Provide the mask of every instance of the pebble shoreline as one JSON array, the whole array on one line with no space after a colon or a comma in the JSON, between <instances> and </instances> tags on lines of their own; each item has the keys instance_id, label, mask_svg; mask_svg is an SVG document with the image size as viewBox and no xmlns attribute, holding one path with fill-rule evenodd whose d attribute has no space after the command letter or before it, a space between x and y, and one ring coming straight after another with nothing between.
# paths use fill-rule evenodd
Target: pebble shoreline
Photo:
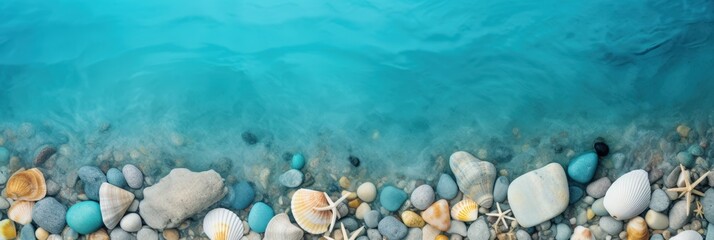
<instances>
[{"instance_id":1,"label":"pebble shoreline","mask_svg":"<svg viewBox=\"0 0 714 240\"><path fill-rule=\"evenodd\" d=\"M567 164L545 162L519 176L510 176L507 171L496 169L485 151L458 151L451 154L447 167L450 171L422 180L400 181L396 183L355 180L348 176L334 177L337 189L312 189L308 160L301 154L286 155L288 170L278 174L276 181L255 183L233 179L220 168L199 172L174 167L164 178L156 179L140 165L127 164L117 165L84 166L64 176L58 176L51 171L60 151L50 145L40 147L32 161L25 165L0 139L0 183L3 189L0 205L3 219L0 223L0 239L217 239L218 234L208 223L233 219L228 229L240 229L240 235L228 235L241 239L452 239L519 239L668 239L681 240L714 239L714 176L710 172L709 141L690 136L692 129L685 125L679 125L674 129L687 148L666 152L667 159L653 159L653 164L644 169L631 169L613 178L597 171L605 167L602 159L607 159L620 168L626 160L622 153L612 152L603 140L597 139L590 150L572 154ZM294 213L296 194L303 194L297 189L310 189L330 196L320 208L334 203L332 210L335 220L330 229L314 234L302 220L308 217ZM277 198L267 200L256 185L280 184L285 191ZM221 208L229 209L219 219L205 217L207 212ZM246 134L243 140L254 145L258 140L254 135ZM269 171L257 169L255 173L262 179L268 179ZM349 162L357 169L360 165L359 158L350 155ZM323 194L314 194L310 197L319 202Z\"/></svg>"}]
</instances>

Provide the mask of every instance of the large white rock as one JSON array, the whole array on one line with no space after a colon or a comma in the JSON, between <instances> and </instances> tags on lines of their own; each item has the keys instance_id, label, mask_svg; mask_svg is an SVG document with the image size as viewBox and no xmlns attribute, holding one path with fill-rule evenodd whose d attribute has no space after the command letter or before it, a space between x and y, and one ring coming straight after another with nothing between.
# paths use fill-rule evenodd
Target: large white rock
<instances>
[{"instance_id":1,"label":"large white rock","mask_svg":"<svg viewBox=\"0 0 714 240\"><path fill-rule=\"evenodd\" d=\"M173 169L173 170L156 184L150 187L144 188L144 200L140 201L139 211L141 216L147 224L154 229L158 229L173 228L178 226L187 218L205 209L223 198L228 191L224 186L224 181L218 173L212 170L201 172L193 172L184 168Z\"/></svg>"},{"instance_id":2,"label":"large white rock","mask_svg":"<svg viewBox=\"0 0 714 240\"><path fill-rule=\"evenodd\" d=\"M564 170L560 164L552 163L541 168L529 172L515 179L510 185L508 191L508 201L515 217L520 225L527 228L537 225L562 213L567 207L569 200L569 195L567 178Z\"/></svg>"}]
</instances>

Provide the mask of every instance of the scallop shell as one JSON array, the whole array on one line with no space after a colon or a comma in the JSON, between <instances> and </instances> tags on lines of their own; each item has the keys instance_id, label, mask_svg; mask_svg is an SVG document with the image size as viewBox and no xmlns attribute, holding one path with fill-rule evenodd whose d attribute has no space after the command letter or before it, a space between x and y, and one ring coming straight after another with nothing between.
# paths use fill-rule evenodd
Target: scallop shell
<instances>
[{"instance_id":1,"label":"scallop shell","mask_svg":"<svg viewBox=\"0 0 714 240\"><path fill-rule=\"evenodd\" d=\"M321 234L326 232L331 224L332 212L330 211L322 211L316 210L313 208L325 207L329 205L328 201L325 199L325 195L323 192L307 189L298 189L293 195L291 202L291 210L296 221L300 227L309 233L314 234Z\"/></svg>"},{"instance_id":2,"label":"scallop shell","mask_svg":"<svg viewBox=\"0 0 714 240\"><path fill-rule=\"evenodd\" d=\"M650 202L651 192L648 176L647 172L641 169L629 172L623 175L615 181L607 191L603 203L605 208L612 217L618 220L626 220L634 217L638 215L648 208Z\"/></svg>"},{"instance_id":3,"label":"scallop shell","mask_svg":"<svg viewBox=\"0 0 714 240\"><path fill-rule=\"evenodd\" d=\"M100 186L99 195L101 213L103 222L107 228L111 229L117 226L127 210L131 205L135 197L133 193L105 182Z\"/></svg>"},{"instance_id":4,"label":"scallop shell","mask_svg":"<svg viewBox=\"0 0 714 240\"><path fill-rule=\"evenodd\" d=\"M292 224L287 214L281 213L272 218L268 224L266 228L265 236L263 240L299 240L303 239L304 232L298 227Z\"/></svg>"},{"instance_id":5,"label":"scallop shell","mask_svg":"<svg viewBox=\"0 0 714 240\"><path fill-rule=\"evenodd\" d=\"M701 235L697 232L692 230L688 230L684 231L669 239L672 240L701 240L703 239Z\"/></svg>"},{"instance_id":6,"label":"scallop shell","mask_svg":"<svg viewBox=\"0 0 714 240\"><path fill-rule=\"evenodd\" d=\"M431 206L421 213L422 218L425 222L439 230L444 231L448 231L450 227L451 223L451 219L449 213L449 206L447 200L442 199L430 205Z\"/></svg>"},{"instance_id":7,"label":"scallop shell","mask_svg":"<svg viewBox=\"0 0 714 240\"><path fill-rule=\"evenodd\" d=\"M242 222L238 216L230 210L223 208L217 208L208 212L204 218L203 225L203 230L211 240L238 240L242 238L243 234L243 226Z\"/></svg>"},{"instance_id":8,"label":"scallop shell","mask_svg":"<svg viewBox=\"0 0 714 240\"><path fill-rule=\"evenodd\" d=\"M449 161L450 167L456 178L460 190L467 196L474 200L481 206L487 208L491 208L493 201L493 188L497 173L495 166L491 163L486 161L482 161L468 153L463 151L459 151L452 154Z\"/></svg>"},{"instance_id":9,"label":"scallop shell","mask_svg":"<svg viewBox=\"0 0 714 240\"><path fill-rule=\"evenodd\" d=\"M17 233L14 222L13 223L10 219L6 219L1 221L0 222L0 239L14 239L17 237Z\"/></svg>"},{"instance_id":10,"label":"scallop shell","mask_svg":"<svg viewBox=\"0 0 714 240\"><path fill-rule=\"evenodd\" d=\"M34 206L35 202L23 201L15 201L8 210L7 214L9 219L15 222L19 223L23 225L29 224L32 220L32 210Z\"/></svg>"},{"instance_id":11,"label":"scallop shell","mask_svg":"<svg viewBox=\"0 0 714 240\"><path fill-rule=\"evenodd\" d=\"M637 217L632 219L627 223L626 229L627 235L627 240L646 240L650 239L649 236L649 230L646 221L641 217Z\"/></svg>"},{"instance_id":12,"label":"scallop shell","mask_svg":"<svg viewBox=\"0 0 714 240\"><path fill-rule=\"evenodd\" d=\"M451 210L451 217L456 220L467 222L474 221L478 218L478 210L479 206L476 202L469 198L465 198L454 205Z\"/></svg>"},{"instance_id":13,"label":"scallop shell","mask_svg":"<svg viewBox=\"0 0 714 240\"><path fill-rule=\"evenodd\" d=\"M570 240L593 240L595 239L593 235L589 229L582 226L578 226L573 230L573 234L571 236Z\"/></svg>"},{"instance_id":14,"label":"scallop shell","mask_svg":"<svg viewBox=\"0 0 714 240\"><path fill-rule=\"evenodd\" d=\"M10 198L15 200L38 201L46 196L46 185L44 176L41 171L36 168L34 168L27 170L18 172L12 175L8 180L6 187L6 195Z\"/></svg>"}]
</instances>

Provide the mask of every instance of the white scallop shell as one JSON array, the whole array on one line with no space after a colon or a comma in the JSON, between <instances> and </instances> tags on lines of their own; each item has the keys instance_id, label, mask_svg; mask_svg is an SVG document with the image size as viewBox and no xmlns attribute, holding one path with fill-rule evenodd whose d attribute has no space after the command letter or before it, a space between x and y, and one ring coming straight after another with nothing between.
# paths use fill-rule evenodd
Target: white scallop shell
<instances>
[{"instance_id":1,"label":"white scallop shell","mask_svg":"<svg viewBox=\"0 0 714 240\"><path fill-rule=\"evenodd\" d=\"M450 167L456 178L457 184L462 192L467 196L477 202L479 206L486 208L491 208L493 201L493 189L497 173L494 165L489 162L481 160L464 151L459 151L452 154L449 161Z\"/></svg>"},{"instance_id":2,"label":"white scallop shell","mask_svg":"<svg viewBox=\"0 0 714 240\"><path fill-rule=\"evenodd\" d=\"M242 238L243 234L243 226L242 222L238 216L230 210L223 208L218 208L210 211L207 214L204 218L203 225L203 229L207 236L212 240L238 240Z\"/></svg>"},{"instance_id":3,"label":"white scallop shell","mask_svg":"<svg viewBox=\"0 0 714 240\"><path fill-rule=\"evenodd\" d=\"M701 240L703 239L701 235L697 232L692 230L688 230L684 231L669 239L672 240Z\"/></svg>"},{"instance_id":4,"label":"white scallop shell","mask_svg":"<svg viewBox=\"0 0 714 240\"><path fill-rule=\"evenodd\" d=\"M651 190L647 172L640 169L626 173L616 180L607 191L603 203L605 208L612 217L618 220L625 220L630 219L638 215L648 208L650 202Z\"/></svg>"},{"instance_id":5,"label":"white scallop shell","mask_svg":"<svg viewBox=\"0 0 714 240\"><path fill-rule=\"evenodd\" d=\"M593 240L595 239L593 235L589 229L582 226L577 226L574 230L572 235L571 236L570 240Z\"/></svg>"},{"instance_id":6,"label":"white scallop shell","mask_svg":"<svg viewBox=\"0 0 714 240\"><path fill-rule=\"evenodd\" d=\"M291 223L289 218L287 214L281 213L272 218L266 227L265 236L263 240L299 240L303 239L304 231Z\"/></svg>"},{"instance_id":7,"label":"white scallop shell","mask_svg":"<svg viewBox=\"0 0 714 240\"><path fill-rule=\"evenodd\" d=\"M32 211L35 204L34 202L26 201L19 200L12 203L11 207L7 211L8 218L17 223L24 225L29 224L32 220Z\"/></svg>"},{"instance_id":8,"label":"white scallop shell","mask_svg":"<svg viewBox=\"0 0 714 240\"><path fill-rule=\"evenodd\" d=\"M108 229L112 229L118 225L127 210L131 205L135 197L133 193L105 182L100 186L99 195L99 200L101 213L103 222Z\"/></svg>"}]
</instances>

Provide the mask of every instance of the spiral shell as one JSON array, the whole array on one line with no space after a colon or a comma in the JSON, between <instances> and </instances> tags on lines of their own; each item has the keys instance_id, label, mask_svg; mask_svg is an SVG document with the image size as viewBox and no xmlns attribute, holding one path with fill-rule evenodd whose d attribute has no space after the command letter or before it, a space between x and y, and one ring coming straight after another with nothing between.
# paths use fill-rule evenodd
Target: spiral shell
<instances>
[{"instance_id":1,"label":"spiral shell","mask_svg":"<svg viewBox=\"0 0 714 240\"><path fill-rule=\"evenodd\" d=\"M493 189L497 173L495 166L491 163L486 161L482 161L468 153L463 151L459 151L452 154L449 161L450 167L456 178L457 184L462 192L469 197L485 208L491 208L493 201Z\"/></svg>"},{"instance_id":2,"label":"spiral shell","mask_svg":"<svg viewBox=\"0 0 714 240\"><path fill-rule=\"evenodd\" d=\"M7 214L9 219L15 222L19 223L23 225L29 224L32 220L32 210L35 204L34 202L24 201L15 201L8 210Z\"/></svg>"},{"instance_id":3,"label":"spiral shell","mask_svg":"<svg viewBox=\"0 0 714 240\"><path fill-rule=\"evenodd\" d=\"M212 240L238 240L242 238L243 234L243 226L242 222L238 216L230 210L223 208L218 208L210 211L207 214L204 218L203 225L203 229L207 236Z\"/></svg>"},{"instance_id":4,"label":"spiral shell","mask_svg":"<svg viewBox=\"0 0 714 240\"><path fill-rule=\"evenodd\" d=\"M637 217L632 219L628 222L626 227L627 237L628 240L648 240L649 238L649 230L646 221L641 217Z\"/></svg>"},{"instance_id":5,"label":"spiral shell","mask_svg":"<svg viewBox=\"0 0 714 240\"><path fill-rule=\"evenodd\" d=\"M618 220L625 220L630 219L638 215L648 208L650 202L651 192L648 176L647 172L641 169L629 172L623 175L615 181L607 191L603 203L605 208L612 217Z\"/></svg>"},{"instance_id":6,"label":"spiral shell","mask_svg":"<svg viewBox=\"0 0 714 240\"><path fill-rule=\"evenodd\" d=\"M478 210L479 206L476 202L468 198L464 198L464 199L454 205L451 210L451 217L457 220L466 222L475 221L478 216Z\"/></svg>"},{"instance_id":7,"label":"spiral shell","mask_svg":"<svg viewBox=\"0 0 714 240\"><path fill-rule=\"evenodd\" d=\"M28 170L18 172L12 175L8 180L5 190L7 197L15 200L38 201L46 196L46 185L44 176L40 170L36 168L33 168Z\"/></svg>"},{"instance_id":8,"label":"spiral shell","mask_svg":"<svg viewBox=\"0 0 714 240\"><path fill-rule=\"evenodd\" d=\"M129 207L130 207L135 197L133 193L105 182L100 187L99 193L100 207L103 223L110 229L114 228L119 223Z\"/></svg>"},{"instance_id":9,"label":"spiral shell","mask_svg":"<svg viewBox=\"0 0 714 240\"><path fill-rule=\"evenodd\" d=\"M265 236L263 240L299 240L303 239L304 232L298 227L292 224L287 214L282 213L273 217L268 224L266 228Z\"/></svg>"}]
</instances>

